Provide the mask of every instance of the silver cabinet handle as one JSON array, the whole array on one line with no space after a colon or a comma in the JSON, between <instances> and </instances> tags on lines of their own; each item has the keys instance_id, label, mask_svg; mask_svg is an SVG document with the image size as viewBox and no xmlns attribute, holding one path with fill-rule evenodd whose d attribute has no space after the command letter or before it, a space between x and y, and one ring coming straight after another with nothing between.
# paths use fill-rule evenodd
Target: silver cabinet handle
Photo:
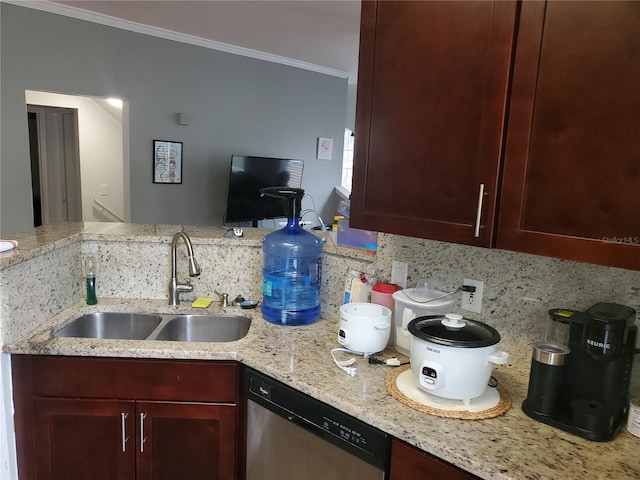
<instances>
[{"instance_id":1,"label":"silver cabinet handle","mask_svg":"<svg viewBox=\"0 0 640 480\"><path fill-rule=\"evenodd\" d=\"M126 443L128 439L126 435L126 423L125 421L128 416L128 414L123 412L121 414L121 422L122 444L122 452L126 452Z\"/></svg>"},{"instance_id":2,"label":"silver cabinet handle","mask_svg":"<svg viewBox=\"0 0 640 480\"><path fill-rule=\"evenodd\" d=\"M144 431L144 421L147 415L146 413L140 413L140 453L144 453L144 444L146 440L145 438Z\"/></svg>"},{"instance_id":3,"label":"silver cabinet handle","mask_svg":"<svg viewBox=\"0 0 640 480\"><path fill-rule=\"evenodd\" d=\"M480 184L479 195L477 207L476 221L475 225L474 236L475 238L479 237L481 222L481 216L483 203L484 191L484 184Z\"/></svg>"}]
</instances>

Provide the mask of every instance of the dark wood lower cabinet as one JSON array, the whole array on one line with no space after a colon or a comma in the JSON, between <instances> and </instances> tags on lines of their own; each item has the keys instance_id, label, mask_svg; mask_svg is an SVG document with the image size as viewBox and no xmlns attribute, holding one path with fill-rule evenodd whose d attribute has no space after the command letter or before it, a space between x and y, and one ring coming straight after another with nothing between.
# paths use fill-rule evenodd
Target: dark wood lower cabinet
<instances>
[{"instance_id":1,"label":"dark wood lower cabinet","mask_svg":"<svg viewBox=\"0 0 640 480\"><path fill-rule=\"evenodd\" d=\"M469 480L479 478L403 442L397 440L393 440L392 445L390 480Z\"/></svg>"},{"instance_id":2,"label":"dark wood lower cabinet","mask_svg":"<svg viewBox=\"0 0 640 480\"><path fill-rule=\"evenodd\" d=\"M133 440L128 436L134 434L134 401L115 401L99 400L38 398L33 400L33 435L35 474L33 478L54 480L61 479L124 480L135 478L135 453L132 447Z\"/></svg>"},{"instance_id":3,"label":"dark wood lower cabinet","mask_svg":"<svg viewBox=\"0 0 640 480\"><path fill-rule=\"evenodd\" d=\"M245 415L240 389L240 365L235 362L210 361L126 359L27 355L12 355L12 366L19 479L27 480L243 480L245 457ZM392 440L391 480L468 480L476 477L399 440Z\"/></svg>"},{"instance_id":4,"label":"dark wood lower cabinet","mask_svg":"<svg viewBox=\"0 0 640 480\"><path fill-rule=\"evenodd\" d=\"M170 480L211 480L235 478L235 460L236 454L235 441L235 406L191 403L137 402L136 408L137 432L136 439L137 459L136 463L137 479Z\"/></svg>"},{"instance_id":5,"label":"dark wood lower cabinet","mask_svg":"<svg viewBox=\"0 0 640 480\"><path fill-rule=\"evenodd\" d=\"M20 480L234 480L242 477L240 446L238 403L239 367L233 362L204 362L27 356L12 356L15 412ZM99 382L100 378L109 378L111 382Z\"/></svg>"}]
</instances>

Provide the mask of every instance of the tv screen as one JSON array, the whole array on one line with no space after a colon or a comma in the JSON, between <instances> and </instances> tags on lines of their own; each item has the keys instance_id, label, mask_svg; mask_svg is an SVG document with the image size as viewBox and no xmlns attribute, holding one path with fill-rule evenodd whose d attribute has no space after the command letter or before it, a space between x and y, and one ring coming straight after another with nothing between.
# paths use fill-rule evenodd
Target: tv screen
<instances>
[{"instance_id":1,"label":"tv screen","mask_svg":"<svg viewBox=\"0 0 640 480\"><path fill-rule=\"evenodd\" d=\"M225 222L246 222L251 221L256 227L259 220L286 217L284 199L269 197L260 195L260 189L267 187L274 187L281 186L295 188L301 188L304 162L302 160L233 155L231 161L227 207Z\"/></svg>"}]
</instances>

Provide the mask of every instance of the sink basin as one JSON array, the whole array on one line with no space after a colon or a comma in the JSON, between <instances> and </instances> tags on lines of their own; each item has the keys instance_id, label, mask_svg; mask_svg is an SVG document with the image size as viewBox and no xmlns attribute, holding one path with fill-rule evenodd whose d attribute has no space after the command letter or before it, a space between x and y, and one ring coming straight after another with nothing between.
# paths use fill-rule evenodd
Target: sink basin
<instances>
[{"instance_id":1,"label":"sink basin","mask_svg":"<svg viewBox=\"0 0 640 480\"><path fill-rule=\"evenodd\" d=\"M54 334L59 337L68 337L108 339L152 340L167 341L206 342L226 342L238 340L247 335L252 320L244 316L222 315L164 315L106 312L99 312L84 315L72 321Z\"/></svg>"},{"instance_id":2,"label":"sink basin","mask_svg":"<svg viewBox=\"0 0 640 480\"><path fill-rule=\"evenodd\" d=\"M241 339L247 334L251 323L249 318L241 316L231 316L189 315L181 315L171 319L155 334L150 337L149 340L172 341L201 342L227 342Z\"/></svg>"},{"instance_id":3,"label":"sink basin","mask_svg":"<svg viewBox=\"0 0 640 480\"><path fill-rule=\"evenodd\" d=\"M162 317L157 315L107 312L99 312L84 315L74 320L59 331L56 335L63 337L74 337L108 339L146 339L161 323Z\"/></svg>"}]
</instances>

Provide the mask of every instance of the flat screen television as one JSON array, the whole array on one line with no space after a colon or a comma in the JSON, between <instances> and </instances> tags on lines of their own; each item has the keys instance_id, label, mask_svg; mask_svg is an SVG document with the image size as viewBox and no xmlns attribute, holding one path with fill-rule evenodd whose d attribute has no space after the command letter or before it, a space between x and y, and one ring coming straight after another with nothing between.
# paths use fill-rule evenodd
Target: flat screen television
<instances>
[{"instance_id":1,"label":"flat screen television","mask_svg":"<svg viewBox=\"0 0 640 480\"><path fill-rule=\"evenodd\" d=\"M267 187L274 187L283 186L293 188L301 188L304 162L300 160L250 156L232 155L229 182L227 206L225 222L251 222L255 227L260 220L286 217L284 199L269 197L260 195L260 189Z\"/></svg>"}]
</instances>

